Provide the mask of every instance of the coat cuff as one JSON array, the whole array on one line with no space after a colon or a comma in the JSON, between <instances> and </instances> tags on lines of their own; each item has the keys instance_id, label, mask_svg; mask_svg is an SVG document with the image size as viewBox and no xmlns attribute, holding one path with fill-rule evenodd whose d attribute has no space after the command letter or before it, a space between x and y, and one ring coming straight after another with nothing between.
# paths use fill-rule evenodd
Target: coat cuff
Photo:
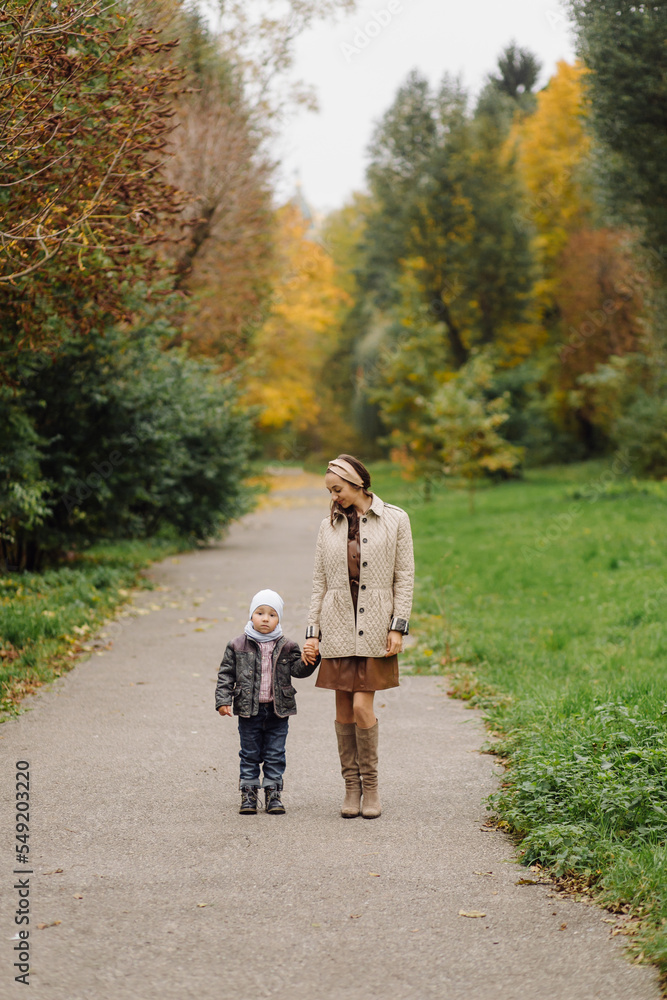
<instances>
[{"instance_id":1,"label":"coat cuff","mask_svg":"<svg viewBox=\"0 0 667 1000\"><path fill-rule=\"evenodd\" d=\"M400 632L404 635L409 635L409 621L399 617L393 617L390 626L390 631L396 631Z\"/></svg>"}]
</instances>

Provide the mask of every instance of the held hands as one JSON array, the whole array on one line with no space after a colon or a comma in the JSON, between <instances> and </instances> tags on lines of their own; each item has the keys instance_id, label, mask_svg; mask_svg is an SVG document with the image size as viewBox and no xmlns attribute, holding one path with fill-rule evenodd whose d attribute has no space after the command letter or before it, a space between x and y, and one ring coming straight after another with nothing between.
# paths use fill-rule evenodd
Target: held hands
<instances>
[{"instance_id":1,"label":"held hands","mask_svg":"<svg viewBox=\"0 0 667 1000\"><path fill-rule=\"evenodd\" d=\"M232 705L223 705L218 708L219 713L223 716L232 716Z\"/></svg>"},{"instance_id":2,"label":"held hands","mask_svg":"<svg viewBox=\"0 0 667 1000\"><path fill-rule=\"evenodd\" d=\"M403 636L401 632L394 630L388 632L386 651L386 656L391 656L400 652L401 653Z\"/></svg>"},{"instance_id":3,"label":"held hands","mask_svg":"<svg viewBox=\"0 0 667 1000\"><path fill-rule=\"evenodd\" d=\"M302 656L302 661L308 665L312 665L316 662L319 652L319 639L315 638L309 638L304 645Z\"/></svg>"}]
</instances>

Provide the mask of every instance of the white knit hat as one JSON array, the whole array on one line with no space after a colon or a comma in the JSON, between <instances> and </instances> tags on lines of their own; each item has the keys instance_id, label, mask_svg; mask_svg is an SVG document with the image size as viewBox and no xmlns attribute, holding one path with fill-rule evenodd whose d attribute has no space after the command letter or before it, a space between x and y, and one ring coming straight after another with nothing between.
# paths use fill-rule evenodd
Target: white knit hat
<instances>
[{"instance_id":1,"label":"white knit hat","mask_svg":"<svg viewBox=\"0 0 667 1000\"><path fill-rule=\"evenodd\" d=\"M266 589L258 592L253 598L250 604L250 616L251 620L254 612L260 606L265 605L273 608L278 615L280 622L283 614L284 602L278 593L270 589Z\"/></svg>"}]
</instances>

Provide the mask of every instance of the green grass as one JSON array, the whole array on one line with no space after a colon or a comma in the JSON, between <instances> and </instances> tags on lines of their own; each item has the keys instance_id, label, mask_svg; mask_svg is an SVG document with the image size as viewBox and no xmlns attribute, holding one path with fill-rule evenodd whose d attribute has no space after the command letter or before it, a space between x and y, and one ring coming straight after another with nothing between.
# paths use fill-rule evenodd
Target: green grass
<instances>
[{"instance_id":1,"label":"green grass","mask_svg":"<svg viewBox=\"0 0 667 1000\"><path fill-rule=\"evenodd\" d=\"M452 692L483 708L489 727L500 737L494 748L509 765L501 789L490 802L495 812L519 838L523 862L542 865L558 876L574 874L616 909L626 906L642 920L632 948L658 964L667 979L667 485L623 479L603 462L531 471L524 480L478 491L475 514L469 515L466 494L439 487L431 503L424 503L414 485L402 481L386 464L374 467L373 486L383 498L408 508L412 520L417 565L416 630L419 640L409 658L416 672L441 672L452 678Z\"/></svg>"},{"instance_id":2,"label":"green grass","mask_svg":"<svg viewBox=\"0 0 667 1000\"><path fill-rule=\"evenodd\" d=\"M141 574L141 570L156 560L183 549L184 545L176 542L127 542L95 545L78 557L76 562L39 573L12 574L0 576L0 722L17 711L23 696L72 668L88 637L126 598L130 587L139 586L150 588L151 584Z\"/></svg>"}]
</instances>

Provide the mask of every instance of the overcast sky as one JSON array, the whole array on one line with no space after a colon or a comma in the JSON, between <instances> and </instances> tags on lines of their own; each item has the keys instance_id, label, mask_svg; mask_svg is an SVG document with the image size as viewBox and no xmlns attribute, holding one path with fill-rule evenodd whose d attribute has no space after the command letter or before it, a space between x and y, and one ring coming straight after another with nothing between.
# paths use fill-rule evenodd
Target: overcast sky
<instances>
[{"instance_id":1,"label":"overcast sky","mask_svg":"<svg viewBox=\"0 0 667 1000\"><path fill-rule=\"evenodd\" d=\"M321 24L304 34L297 43L295 75L315 87L320 105L320 114L302 112L285 130L277 152L282 162L279 198L290 197L298 170L307 200L319 211L341 206L352 191L363 189L367 146L373 126L392 101L397 89L415 66L436 85L445 72L461 75L464 85L474 94L482 87L487 73L494 70L499 52L512 40L534 52L543 64L540 86L551 76L559 59L574 60L574 44L570 26L559 0L474 0L468 3L439 0L365 0L356 13L332 23Z\"/></svg>"}]
</instances>

